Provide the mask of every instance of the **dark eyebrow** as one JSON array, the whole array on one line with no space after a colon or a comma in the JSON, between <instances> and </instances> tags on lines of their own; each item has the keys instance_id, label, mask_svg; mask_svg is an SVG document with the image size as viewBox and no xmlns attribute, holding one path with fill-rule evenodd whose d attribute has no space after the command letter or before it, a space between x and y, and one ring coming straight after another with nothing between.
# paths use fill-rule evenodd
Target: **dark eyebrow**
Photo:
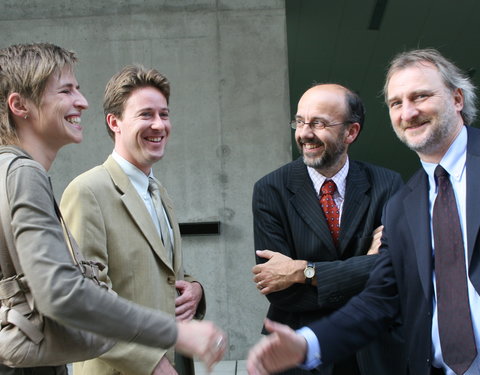
<instances>
[{"instance_id":1,"label":"dark eyebrow","mask_svg":"<svg viewBox=\"0 0 480 375\"><path fill-rule=\"evenodd\" d=\"M325 117L319 116L312 116L311 121L317 121L328 122L328 121ZM298 115L296 115L295 118L298 119L302 119L305 117Z\"/></svg>"}]
</instances>

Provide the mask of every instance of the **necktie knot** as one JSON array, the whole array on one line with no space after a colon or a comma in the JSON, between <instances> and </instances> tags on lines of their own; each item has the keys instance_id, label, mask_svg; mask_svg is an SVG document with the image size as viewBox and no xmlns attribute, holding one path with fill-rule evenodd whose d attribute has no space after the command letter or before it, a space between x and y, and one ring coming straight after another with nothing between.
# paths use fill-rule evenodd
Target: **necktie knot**
<instances>
[{"instance_id":1,"label":"necktie knot","mask_svg":"<svg viewBox=\"0 0 480 375\"><path fill-rule=\"evenodd\" d=\"M328 195L326 194L333 195L336 189L336 185L334 181L333 180L329 180L324 182L321 188L321 194L324 195Z\"/></svg>"},{"instance_id":2,"label":"necktie knot","mask_svg":"<svg viewBox=\"0 0 480 375\"><path fill-rule=\"evenodd\" d=\"M438 179L446 177L448 178L449 177L449 173L439 164L435 169L434 174L434 176Z\"/></svg>"},{"instance_id":3,"label":"necktie knot","mask_svg":"<svg viewBox=\"0 0 480 375\"><path fill-rule=\"evenodd\" d=\"M159 190L159 187L157 183L153 178L149 177L149 181L148 190L150 194L154 194L153 193Z\"/></svg>"}]
</instances>

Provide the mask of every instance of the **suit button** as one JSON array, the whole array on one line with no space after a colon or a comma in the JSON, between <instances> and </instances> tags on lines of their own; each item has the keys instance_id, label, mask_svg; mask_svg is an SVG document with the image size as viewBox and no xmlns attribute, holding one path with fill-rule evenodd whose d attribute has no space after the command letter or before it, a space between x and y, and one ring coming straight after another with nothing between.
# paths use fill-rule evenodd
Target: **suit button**
<instances>
[{"instance_id":1,"label":"suit button","mask_svg":"<svg viewBox=\"0 0 480 375\"><path fill-rule=\"evenodd\" d=\"M168 284L171 285L175 285L175 277L171 276L168 276L167 281Z\"/></svg>"}]
</instances>

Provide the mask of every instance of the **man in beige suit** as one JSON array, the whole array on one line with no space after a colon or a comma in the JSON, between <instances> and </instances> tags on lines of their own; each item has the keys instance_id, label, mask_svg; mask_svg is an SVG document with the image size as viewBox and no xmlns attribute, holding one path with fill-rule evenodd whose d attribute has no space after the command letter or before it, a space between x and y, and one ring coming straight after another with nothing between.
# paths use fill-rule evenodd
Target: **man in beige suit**
<instances>
[{"instance_id":1,"label":"man in beige suit","mask_svg":"<svg viewBox=\"0 0 480 375\"><path fill-rule=\"evenodd\" d=\"M86 257L97 260L108 266L101 271L101 276L121 296L137 303L175 315L178 321L204 317L205 302L201 285L183 272L180 234L172 203L165 190L152 173L152 165L163 157L171 129L168 104L170 89L168 80L155 70L148 70L139 66L128 66L111 78L105 90L104 109L107 130L114 140L114 151L103 164L84 173L72 181L63 194L61 208L66 220ZM75 375L112 375L116 374L135 375L161 375L193 374L193 362L170 351L155 349L135 344L119 343L111 350L100 358L73 365ZM155 181L160 197L148 185Z\"/></svg>"}]
</instances>

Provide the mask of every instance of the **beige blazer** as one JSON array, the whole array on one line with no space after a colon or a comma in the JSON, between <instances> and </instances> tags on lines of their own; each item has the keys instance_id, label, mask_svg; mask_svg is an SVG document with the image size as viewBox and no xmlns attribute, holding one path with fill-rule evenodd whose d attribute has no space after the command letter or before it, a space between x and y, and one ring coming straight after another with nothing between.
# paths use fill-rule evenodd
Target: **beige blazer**
<instances>
[{"instance_id":1,"label":"beige blazer","mask_svg":"<svg viewBox=\"0 0 480 375\"><path fill-rule=\"evenodd\" d=\"M103 165L95 167L74 179L65 190L61 202L61 210L68 225L79 244L80 249L88 259L96 259L107 266L101 273L101 278L112 286L119 295L137 303L175 315L176 280L183 279L190 281L195 280L184 273L182 263L181 241L179 229L172 202L162 186L160 193L173 230L174 238L173 270L169 263L167 254L156 228L144 203L127 176L110 155ZM174 363L173 351L151 348L136 344L120 342L110 351L99 358L74 365L74 375L112 375L116 374L149 375L164 354ZM205 311L204 297L198 308L196 318L203 318Z\"/></svg>"}]
</instances>

